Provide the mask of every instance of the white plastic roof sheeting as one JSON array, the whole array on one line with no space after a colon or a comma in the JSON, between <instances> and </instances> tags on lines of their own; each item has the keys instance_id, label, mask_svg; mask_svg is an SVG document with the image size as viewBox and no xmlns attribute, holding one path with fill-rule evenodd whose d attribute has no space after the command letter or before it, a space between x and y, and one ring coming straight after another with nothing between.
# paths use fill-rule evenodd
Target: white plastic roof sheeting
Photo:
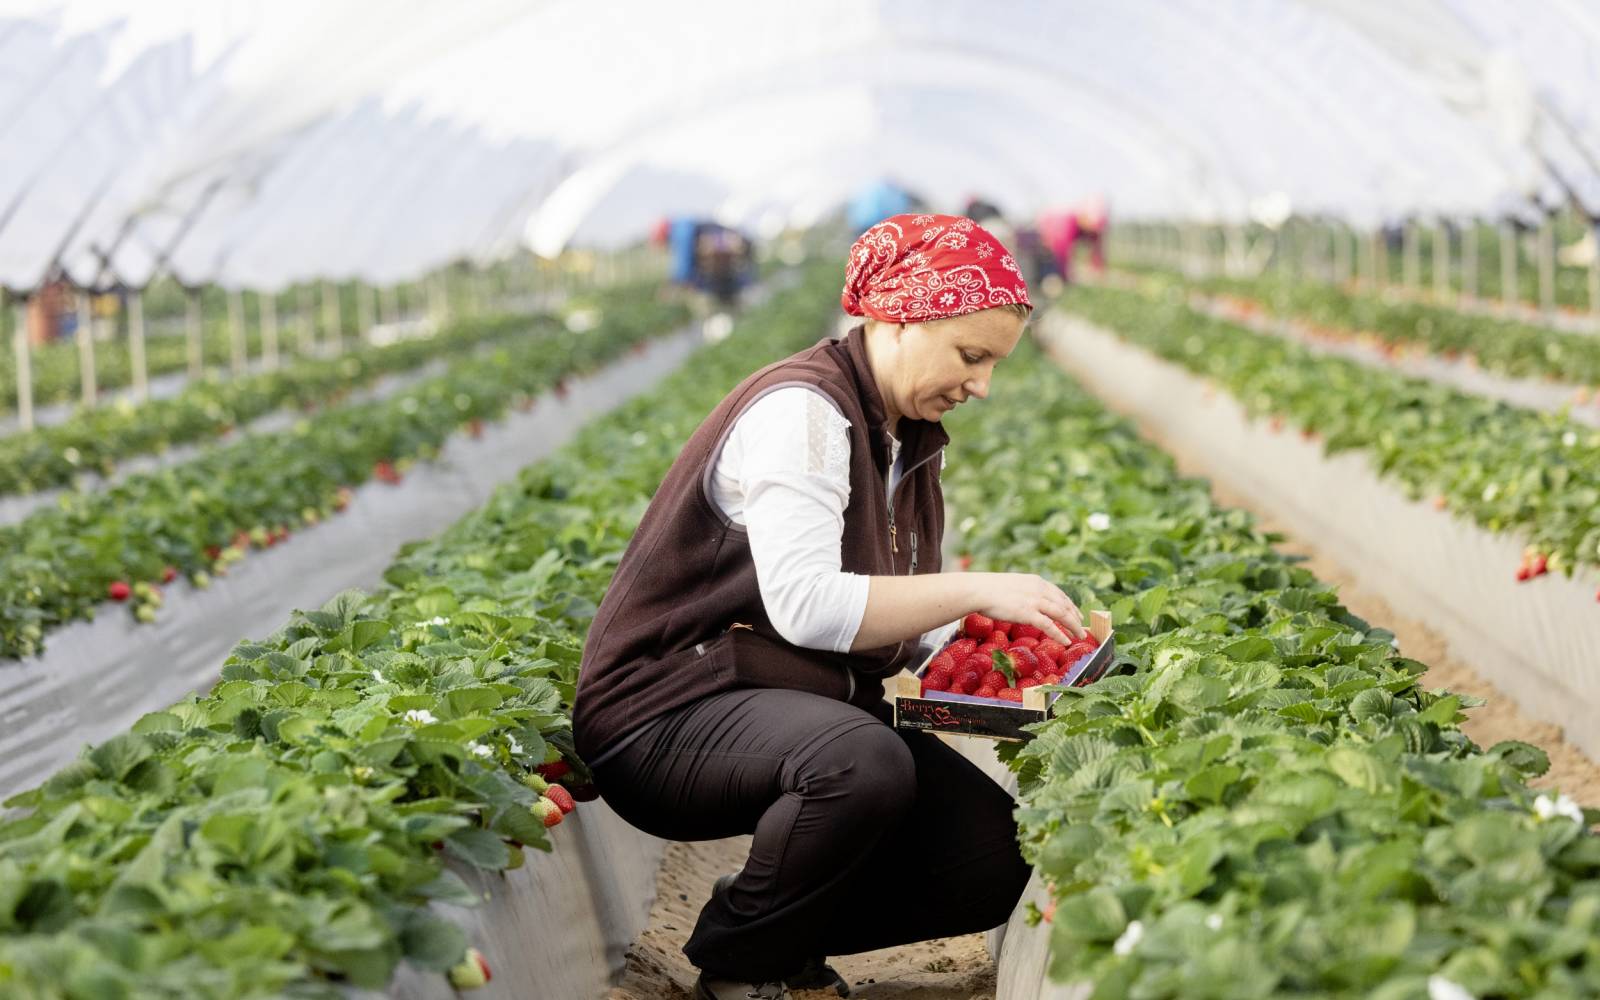
<instances>
[{"instance_id":1,"label":"white plastic roof sheeting","mask_svg":"<svg viewBox=\"0 0 1600 1000\"><path fill-rule=\"evenodd\" d=\"M59 265L78 281L143 283L163 268L183 279L270 288L313 277L402 281L457 257L491 258L522 242L549 254L575 241L606 246L638 238L660 215L694 211L767 230L820 217L866 183L889 177L945 207L977 193L1023 215L1104 191L1118 216L1238 220L1275 203L1364 225L1403 215L1494 215L1551 208L1570 195L1600 216L1600 13L1590 0L1130 0L1120 4L859 0L779 4L473 0L276 0L0 0L0 285L26 291Z\"/></svg>"}]
</instances>

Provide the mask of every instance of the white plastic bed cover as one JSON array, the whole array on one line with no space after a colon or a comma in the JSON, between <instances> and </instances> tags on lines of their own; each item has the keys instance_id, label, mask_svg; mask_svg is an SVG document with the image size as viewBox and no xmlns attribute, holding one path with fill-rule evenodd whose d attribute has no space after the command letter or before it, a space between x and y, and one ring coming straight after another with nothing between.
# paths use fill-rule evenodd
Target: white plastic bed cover
<instances>
[{"instance_id":1,"label":"white plastic bed cover","mask_svg":"<svg viewBox=\"0 0 1600 1000\"><path fill-rule=\"evenodd\" d=\"M402 281L455 258L489 259L524 242L547 254L575 242L606 246L637 239L660 215L695 211L768 231L821 218L868 181L888 176L944 205L978 192L1021 214L1104 191L1122 218L1240 219L1265 202L1366 225L1403 214L1484 215L1535 211L1571 194L1600 216L1600 8L1584 0L1140 0L1119 4L975 4L941 0L821 0L804 4L694 3L450 0L78 0L0 0L0 286L27 292L56 264L80 282L140 284L161 268L186 279L269 289L312 277Z\"/></svg>"}]
</instances>

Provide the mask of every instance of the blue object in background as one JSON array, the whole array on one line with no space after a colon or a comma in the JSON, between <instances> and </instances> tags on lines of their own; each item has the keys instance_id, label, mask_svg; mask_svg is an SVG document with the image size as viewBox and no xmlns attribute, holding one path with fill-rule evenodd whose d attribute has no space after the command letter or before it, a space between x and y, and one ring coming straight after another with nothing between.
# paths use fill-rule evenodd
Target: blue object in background
<instances>
[{"instance_id":1,"label":"blue object in background","mask_svg":"<svg viewBox=\"0 0 1600 1000\"><path fill-rule=\"evenodd\" d=\"M668 241L671 265L668 278L673 284L686 285L692 283L695 276L695 259L696 237L701 222L691 218L678 218L671 220Z\"/></svg>"},{"instance_id":2,"label":"blue object in background","mask_svg":"<svg viewBox=\"0 0 1600 1000\"><path fill-rule=\"evenodd\" d=\"M905 190L885 179L873 183L861 191L851 199L847 212L848 221L855 233L859 234L886 217L911 211L913 205L912 198Z\"/></svg>"}]
</instances>

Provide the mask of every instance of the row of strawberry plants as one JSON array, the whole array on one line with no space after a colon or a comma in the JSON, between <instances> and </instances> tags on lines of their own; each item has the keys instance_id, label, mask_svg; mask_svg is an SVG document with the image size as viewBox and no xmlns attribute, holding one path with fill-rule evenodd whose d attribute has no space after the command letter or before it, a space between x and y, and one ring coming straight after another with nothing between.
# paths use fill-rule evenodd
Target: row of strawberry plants
<instances>
[{"instance_id":1,"label":"row of strawberry plants","mask_svg":"<svg viewBox=\"0 0 1600 1000\"><path fill-rule=\"evenodd\" d=\"M1024 851L1047 885L1052 979L1091 982L1094 998L1378 997L1387 1000L1448 996L1565 997L1600 992L1600 840L1584 832L1600 815L1525 784L1549 765L1542 750L1516 741L1481 750L1457 728L1471 700L1421 687L1422 664L1398 655L1391 634L1356 617L1294 557L1278 554L1247 512L1216 507L1203 480L1178 476L1173 461L1027 347L997 375L990 402L954 418L946 491L976 567L1036 571L1061 582L1081 606L1112 609L1119 659L1114 674L1087 688L1066 689L1030 742L1001 751L1020 781L1018 820Z\"/></svg>"},{"instance_id":2,"label":"row of strawberry plants","mask_svg":"<svg viewBox=\"0 0 1600 1000\"><path fill-rule=\"evenodd\" d=\"M1526 410L1431 382L1320 354L1305 347L1196 312L1172 292L1151 296L1116 289L1074 288L1067 308L1161 357L1212 379L1232 393L1251 414L1271 414L1274 428L1289 420L1308 438L1321 438L1328 453L1359 449L1368 454L1378 474L1396 481L1411 499L1431 498L1436 508L1454 510L1494 533L1514 532L1526 538L1529 551L1519 578L1559 571L1571 576L1578 567L1600 563L1600 431L1568 421L1564 416Z\"/></svg>"},{"instance_id":3,"label":"row of strawberry plants","mask_svg":"<svg viewBox=\"0 0 1600 1000\"><path fill-rule=\"evenodd\" d=\"M1193 279L1169 270L1142 267L1137 271L1159 285L1172 285L1237 299L1279 318L1304 322L1328 332L1373 335L1386 345L1418 348L1451 360L1468 357L1487 370L1515 377L1538 377L1600 387L1600 337L1414 302L1393 301L1327 284L1312 282L1289 282L1270 275L1252 279L1217 276Z\"/></svg>"},{"instance_id":4,"label":"row of strawberry plants","mask_svg":"<svg viewBox=\"0 0 1600 1000\"><path fill-rule=\"evenodd\" d=\"M212 376L188 384L180 394L136 407L124 404L81 410L65 423L0 438L0 495L23 494L70 484L87 469L109 476L119 461L137 455L160 452L173 446L220 435L261 416L289 406L304 410L338 402L344 395L385 375L415 369L435 359L512 335L531 335L539 325L526 317L500 316L462 320L431 337L363 348L333 359L302 358L278 370L228 379Z\"/></svg>"},{"instance_id":5,"label":"row of strawberry plants","mask_svg":"<svg viewBox=\"0 0 1600 1000\"><path fill-rule=\"evenodd\" d=\"M671 331L688 317L684 305L657 302L646 292L609 300L598 329L503 341L493 352L457 359L448 371L389 399L333 408L279 433L254 435L203 453L187 463L133 476L103 491L64 495L57 507L38 510L17 524L0 527L0 656L24 657L40 650L45 633L66 622L91 618L104 600L128 601L139 620L153 620L161 601L160 585L182 574L201 587L252 546L276 545L302 524L313 524L343 508L350 487L374 477L396 483L414 460L430 458L463 424L474 429L576 373L587 371L648 337Z\"/></svg>"},{"instance_id":6,"label":"row of strawberry plants","mask_svg":"<svg viewBox=\"0 0 1600 1000\"><path fill-rule=\"evenodd\" d=\"M30 348L29 362L32 396L35 405L72 402L80 398L82 382L79 349L74 339L69 338ZM129 386L133 380L130 346L126 337L95 343L95 377L97 387L102 391ZM147 337L145 345L146 372L153 377L185 371L188 364L187 340L184 336L168 334ZM231 357L231 335L224 324L207 324L201 339L202 362L213 371L226 371ZM17 405L17 371L14 353L8 347L0 356L0 413L12 410ZM258 328L247 332L246 349L249 357L259 357L262 349L262 335Z\"/></svg>"},{"instance_id":7,"label":"row of strawberry plants","mask_svg":"<svg viewBox=\"0 0 1600 1000\"><path fill-rule=\"evenodd\" d=\"M406 547L374 595L344 594L319 611L298 613L279 633L235 648L215 689L143 718L130 733L105 742L37 788L7 801L26 813L0 826L0 993L18 997L89 998L146 995L222 998L251 996L338 997L337 982L382 989L400 962L441 972L460 962L467 944L460 927L430 912L430 901L472 905L479 901L443 864L445 858L491 872L521 866L524 846L549 848L551 779L582 787L586 773L572 755L569 716L583 632L654 487L686 437L719 395L750 370L816 338L831 300L815 281L746 316L728 341L702 350L656 390L587 427L574 443L497 492L488 504L435 539Z\"/></svg>"}]
</instances>

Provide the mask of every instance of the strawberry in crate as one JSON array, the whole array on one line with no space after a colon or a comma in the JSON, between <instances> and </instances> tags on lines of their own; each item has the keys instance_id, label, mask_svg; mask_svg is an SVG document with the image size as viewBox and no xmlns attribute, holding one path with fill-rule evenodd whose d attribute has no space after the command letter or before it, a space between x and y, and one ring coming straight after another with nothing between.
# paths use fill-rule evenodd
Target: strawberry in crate
<instances>
[{"instance_id":1,"label":"strawberry in crate","mask_svg":"<svg viewBox=\"0 0 1600 1000\"><path fill-rule=\"evenodd\" d=\"M1035 626L991 619L978 613L965 617L958 637L932 658L921 676L922 697L940 692L1022 704L1024 690L1040 685L1085 684L1099 676L1087 670L1101 644L1091 633L1067 646L1048 637Z\"/></svg>"}]
</instances>

